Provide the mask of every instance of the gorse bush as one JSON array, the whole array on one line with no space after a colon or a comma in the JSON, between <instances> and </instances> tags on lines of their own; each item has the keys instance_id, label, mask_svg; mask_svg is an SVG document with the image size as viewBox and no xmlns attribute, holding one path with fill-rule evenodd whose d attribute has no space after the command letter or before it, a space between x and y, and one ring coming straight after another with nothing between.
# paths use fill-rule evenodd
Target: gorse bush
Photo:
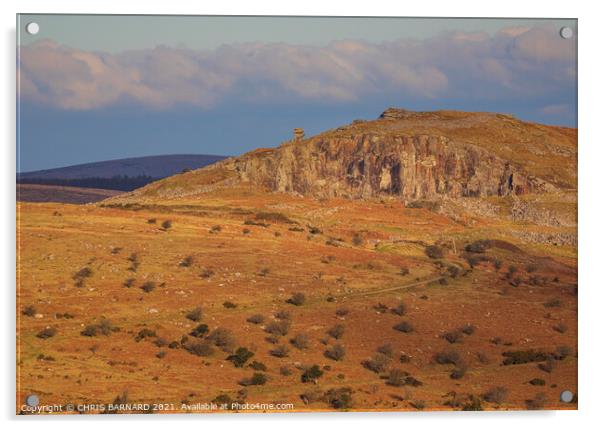
<instances>
[{"instance_id":1,"label":"gorse bush","mask_svg":"<svg viewBox=\"0 0 602 429\"><path fill-rule=\"evenodd\" d=\"M389 366L391 362L391 357L379 352L378 352L373 355L371 359L363 361L362 363L365 368L378 374L384 372Z\"/></svg>"},{"instance_id":2,"label":"gorse bush","mask_svg":"<svg viewBox=\"0 0 602 429\"><path fill-rule=\"evenodd\" d=\"M267 377L264 373L255 372L250 378L246 378L242 379L239 383L243 386L262 385L264 385L267 381Z\"/></svg>"},{"instance_id":3,"label":"gorse bush","mask_svg":"<svg viewBox=\"0 0 602 429\"><path fill-rule=\"evenodd\" d=\"M111 322L106 319L102 319L99 323L95 324L87 325L81 333L81 335L86 336L91 336L89 337L100 335L109 336L112 332L116 332L120 329L113 326Z\"/></svg>"},{"instance_id":4,"label":"gorse bush","mask_svg":"<svg viewBox=\"0 0 602 429\"><path fill-rule=\"evenodd\" d=\"M232 352L236 344L233 333L229 330L224 328L218 327L211 332L207 337L207 340L213 343L217 347L227 352Z\"/></svg>"},{"instance_id":5,"label":"gorse bush","mask_svg":"<svg viewBox=\"0 0 602 429\"><path fill-rule=\"evenodd\" d=\"M288 347L287 346L283 344L278 346L270 351L270 354L275 357L282 358L286 357L288 356L290 351Z\"/></svg>"},{"instance_id":6,"label":"gorse bush","mask_svg":"<svg viewBox=\"0 0 602 429\"><path fill-rule=\"evenodd\" d=\"M482 395L483 399L487 402L494 403L499 405L503 403L506 399L508 395L508 388L501 386L497 386L491 388Z\"/></svg>"},{"instance_id":7,"label":"gorse bush","mask_svg":"<svg viewBox=\"0 0 602 429\"><path fill-rule=\"evenodd\" d=\"M345 330L344 326L337 324L330 328L327 332L330 336L336 339L338 339L342 338L343 334L344 334Z\"/></svg>"},{"instance_id":8,"label":"gorse bush","mask_svg":"<svg viewBox=\"0 0 602 429\"><path fill-rule=\"evenodd\" d=\"M330 348L325 351L324 354L326 357L336 361L340 361L343 360L344 356L345 356L346 352L345 348L341 345L339 344L335 344Z\"/></svg>"},{"instance_id":9,"label":"gorse bush","mask_svg":"<svg viewBox=\"0 0 602 429\"><path fill-rule=\"evenodd\" d=\"M214 354L215 350L212 345L212 344L206 341L202 340L189 340L182 345L185 350L194 355L204 357L210 356Z\"/></svg>"},{"instance_id":10,"label":"gorse bush","mask_svg":"<svg viewBox=\"0 0 602 429\"><path fill-rule=\"evenodd\" d=\"M309 337L305 334L302 333L298 334L290 340L290 343L295 347L300 350L303 350L309 348Z\"/></svg>"},{"instance_id":11,"label":"gorse bush","mask_svg":"<svg viewBox=\"0 0 602 429\"><path fill-rule=\"evenodd\" d=\"M53 337L57 334L57 329L53 327L46 327L39 331L36 335L37 338L44 339L44 340Z\"/></svg>"},{"instance_id":12,"label":"gorse bush","mask_svg":"<svg viewBox=\"0 0 602 429\"><path fill-rule=\"evenodd\" d=\"M246 318L247 322L254 324L260 324L264 322L265 318L263 315L259 314L255 314L256 315L249 316L247 319Z\"/></svg>"},{"instance_id":13,"label":"gorse bush","mask_svg":"<svg viewBox=\"0 0 602 429\"><path fill-rule=\"evenodd\" d=\"M199 324L188 334L194 337L202 337L208 333L209 332L209 328L207 324Z\"/></svg>"},{"instance_id":14,"label":"gorse bush","mask_svg":"<svg viewBox=\"0 0 602 429\"><path fill-rule=\"evenodd\" d=\"M393 313L399 316L402 316L406 314L406 308L404 304L403 303L399 303L397 306L392 308L391 311Z\"/></svg>"},{"instance_id":15,"label":"gorse bush","mask_svg":"<svg viewBox=\"0 0 602 429\"><path fill-rule=\"evenodd\" d=\"M273 321L266 325L265 330L267 333L280 336L287 336L290 326L290 322L287 320L280 320L278 321Z\"/></svg>"},{"instance_id":16,"label":"gorse bush","mask_svg":"<svg viewBox=\"0 0 602 429\"><path fill-rule=\"evenodd\" d=\"M201 307L197 307L193 309L186 313L186 318L190 320L195 322L199 322L202 318L203 312Z\"/></svg>"},{"instance_id":17,"label":"gorse bush","mask_svg":"<svg viewBox=\"0 0 602 429\"><path fill-rule=\"evenodd\" d=\"M172 227L172 221L170 220L166 220L162 222L161 227L164 231L166 231Z\"/></svg>"},{"instance_id":18,"label":"gorse bush","mask_svg":"<svg viewBox=\"0 0 602 429\"><path fill-rule=\"evenodd\" d=\"M135 341L138 342L146 338L155 337L156 337L156 333L155 331L148 328L142 328L138 333L135 338Z\"/></svg>"},{"instance_id":19,"label":"gorse bush","mask_svg":"<svg viewBox=\"0 0 602 429\"><path fill-rule=\"evenodd\" d=\"M179 266L184 267L189 267L194 263L194 259L193 256L186 256L181 262L180 260Z\"/></svg>"},{"instance_id":20,"label":"gorse bush","mask_svg":"<svg viewBox=\"0 0 602 429\"><path fill-rule=\"evenodd\" d=\"M429 258L434 259L439 259L443 258L444 254L444 251L442 247L435 245L428 245L430 246L426 246L425 251L426 254Z\"/></svg>"},{"instance_id":21,"label":"gorse bush","mask_svg":"<svg viewBox=\"0 0 602 429\"><path fill-rule=\"evenodd\" d=\"M246 362L252 357L254 356L254 353L246 348L242 347L239 347L234 354L230 355L227 359L233 363L235 367L243 367Z\"/></svg>"},{"instance_id":22,"label":"gorse bush","mask_svg":"<svg viewBox=\"0 0 602 429\"><path fill-rule=\"evenodd\" d=\"M403 321L393 326L393 329L400 332L406 333L410 333L414 331L414 328L412 324L406 321Z\"/></svg>"},{"instance_id":23,"label":"gorse bush","mask_svg":"<svg viewBox=\"0 0 602 429\"><path fill-rule=\"evenodd\" d=\"M304 370L301 376L301 380L303 383L312 382L316 383L318 379L324 374L323 372L318 365L312 365Z\"/></svg>"},{"instance_id":24,"label":"gorse bush","mask_svg":"<svg viewBox=\"0 0 602 429\"><path fill-rule=\"evenodd\" d=\"M35 307L32 305L28 305L22 310L22 314L29 317L33 317L35 316L37 312Z\"/></svg>"},{"instance_id":25,"label":"gorse bush","mask_svg":"<svg viewBox=\"0 0 602 429\"><path fill-rule=\"evenodd\" d=\"M156 283L152 281L147 281L139 288L142 289L145 293L149 293L153 291L156 287Z\"/></svg>"},{"instance_id":26,"label":"gorse bush","mask_svg":"<svg viewBox=\"0 0 602 429\"><path fill-rule=\"evenodd\" d=\"M297 306L301 306L305 303L306 299L305 295L303 293L297 292L292 295L286 302L293 305Z\"/></svg>"}]
</instances>

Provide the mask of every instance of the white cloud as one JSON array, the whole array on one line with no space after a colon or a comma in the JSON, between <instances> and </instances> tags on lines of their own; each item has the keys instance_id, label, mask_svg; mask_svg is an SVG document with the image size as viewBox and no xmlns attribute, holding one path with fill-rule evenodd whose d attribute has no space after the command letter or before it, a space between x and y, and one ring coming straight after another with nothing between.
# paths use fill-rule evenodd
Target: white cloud
<instances>
[{"instance_id":1,"label":"white cloud","mask_svg":"<svg viewBox=\"0 0 602 429\"><path fill-rule=\"evenodd\" d=\"M540 96L574 80L577 42L561 39L555 29L548 27L503 29L493 36L483 33L450 33L422 41L400 40L379 44L357 41L336 41L324 47L255 43L225 45L213 51L199 51L166 47L113 54L76 50L46 40L21 48L20 60L21 92L22 100L65 109L86 110L116 105L125 102L157 109L167 109L180 104L211 108L227 100L234 100L257 103L294 100L336 102L353 102L367 96L394 93L420 98L500 96Z\"/></svg>"}]
</instances>

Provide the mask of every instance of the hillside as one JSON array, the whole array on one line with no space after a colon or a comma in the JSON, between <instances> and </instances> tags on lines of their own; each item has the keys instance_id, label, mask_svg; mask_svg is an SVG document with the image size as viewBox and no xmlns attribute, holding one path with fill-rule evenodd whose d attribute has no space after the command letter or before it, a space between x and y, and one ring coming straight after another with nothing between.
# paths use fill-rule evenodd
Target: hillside
<instances>
[{"instance_id":1,"label":"hillside","mask_svg":"<svg viewBox=\"0 0 602 429\"><path fill-rule=\"evenodd\" d=\"M185 170L200 168L225 159L223 156L209 155L185 155L177 154L119 159L82 164L58 168L28 172L17 174L17 181L21 183L83 187L125 190L131 190L144 185L152 181L178 173Z\"/></svg>"},{"instance_id":2,"label":"hillside","mask_svg":"<svg viewBox=\"0 0 602 429\"><path fill-rule=\"evenodd\" d=\"M452 111L418 112L389 108L378 119L369 121L357 120L347 125L307 138L299 136L275 149L258 149L238 157L225 160L211 166L162 180L114 199L121 202L190 198L222 187L249 186L259 189L319 197L369 198L387 196L398 197L405 201L436 198L441 196L460 197L484 197L543 193L576 188L577 130L525 122L508 115Z\"/></svg>"}]
</instances>

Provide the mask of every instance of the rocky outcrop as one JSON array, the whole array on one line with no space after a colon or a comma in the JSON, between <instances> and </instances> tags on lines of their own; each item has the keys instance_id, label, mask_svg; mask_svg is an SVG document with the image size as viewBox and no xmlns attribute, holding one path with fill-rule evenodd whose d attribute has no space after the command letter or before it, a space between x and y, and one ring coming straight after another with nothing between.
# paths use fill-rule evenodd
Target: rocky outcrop
<instances>
[{"instance_id":1,"label":"rocky outcrop","mask_svg":"<svg viewBox=\"0 0 602 429\"><path fill-rule=\"evenodd\" d=\"M242 180L278 192L286 192L323 197L369 198L381 196L397 196L405 200L431 198L441 195L456 197L472 197L529 193L537 190L542 184L526 175L507 161L473 145L450 141L445 136L427 135L406 136L361 134L348 138L325 137L306 140L299 144L289 143L276 149L231 160L233 167Z\"/></svg>"}]
</instances>

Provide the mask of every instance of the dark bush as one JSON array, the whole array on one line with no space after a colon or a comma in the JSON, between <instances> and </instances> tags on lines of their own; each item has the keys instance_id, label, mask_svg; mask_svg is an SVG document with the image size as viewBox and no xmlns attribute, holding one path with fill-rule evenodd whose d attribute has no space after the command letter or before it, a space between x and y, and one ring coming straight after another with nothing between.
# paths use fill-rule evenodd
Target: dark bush
<instances>
[{"instance_id":1,"label":"dark bush","mask_svg":"<svg viewBox=\"0 0 602 429\"><path fill-rule=\"evenodd\" d=\"M239 347L234 354L227 357L227 360L231 361L235 367L243 367L246 362L252 357L254 356L254 353L246 348L242 347Z\"/></svg>"},{"instance_id":2,"label":"dark bush","mask_svg":"<svg viewBox=\"0 0 602 429\"><path fill-rule=\"evenodd\" d=\"M308 226L308 231L310 234L314 234L314 235L318 234L322 234L322 230L317 227L313 226Z\"/></svg>"},{"instance_id":3,"label":"dark bush","mask_svg":"<svg viewBox=\"0 0 602 429\"><path fill-rule=\"evenodd\" d=\"M212 345L208 342L203 340L190 340L183 343L183 348L190 353L197 356L205 357L210 356L214 354L215 350Z\"/></svg>"},{"instance_id":4,"label":"dark bush","mask_svg":"<svg viewBox=\"0 0 602 429\"><path fill-rule=\"evenodd\" d=\"M172 221L170 220L166 220L161 223L162 230L166 231L172 227Z\"/></svg>"},{"instance_id":5,"label":"dark bush","mask_svg":"<svg viewBox=\"0 0 602 429\"><path fill-rule=\"evenodd\" d=\"M482 395L483 399L487 402L492 403L499 405L503 403L506 399L508 395L508 388L501 386L497 386L491 388Z\"/></svg>"},{"instance_id":6,"label":"dark bush","mask_svg":"<svg viewBox=\"0 0 602 429\"><path fill-rule=\"evenodd\" d=\"M363 361L362 363L365 368L370 370L378 374L384 372L388 367L390 365L391 359L389 356L376 352L371 359Z\"/></svg>"},{"instance_id":7,"label":"dark bush","mask_svg":"<svg viewBox=\"0 0 602 429\"><path fill-rule=\"evenodd\" d=\"M364 244L364 240L362 236L359 234L355 233L352 238L352 244L356 246L360 246Z\"/></svg>"},{"instance_id":8,"label":"dark bush","mask_svg":"<svg viewBox=\"0 0 602 429\"><path fill-rule=\"evenodd\" d=\"M466 335L471 335L475 332L476 328L472 325L470 324L466 324L461 328L461 332Z\"/></svg>"},{"instance_id":9,"label":"dark bush","mask_svg":"<svg viewBox=\"0 0 602 429\"><path fill-rule=\"evenodd\" d=\"M502 265L502 261L496 258L496 259L493 260L493 264L496 271L499 271L501 269Z\"/></svg>"},{"instance_id":10,"label":"dark bush","mask_svg":"<svg viewBox=\"0 0 602 429\"><path fill-rule=\"evenodd\" d=\"M414 330L413 326L407 321L403 321L393 326L393 329L404 333L410 333L414 331Z\"/></svg>"},{"instance_id":11,"label":"dark bush","mask_svg":"<svg viewBox=\"0 0 602 429\"><path fill-rule=\"evenodd\" d=\"M319 378L323 375L323 372L318 365L313 365L313 366L306 368L303 372L301 376L301 380L303 383L312 382L316 383Z\"/></svg>"},{"instance_id":12,"label":"dark bush","mask_svg":"<svg viewBox=\"0 0 602 429\"><path fill-rule=\"evenodd\" d=\"M279 223L284 223L291 224L295 222L282 213L274 212L258 212L255 216L255 220L261 220Z\"/></svg>"},{"instance_id":13,"label":"dark bush","mask_svg":"<svg viewBox=\"0 0 602 429\"><path fill-rule=\"evenodd\" d=\"M47 339L55 336L57 332L57 329L53 327L46 327L39 331L36 335L37 338L43 339Z\"/></svg>"},{"instance_id":14,"label":"dark bush","mask_svg":"<svg viewBox=\"0 0 602 429\"><path fill-rule=\"evenodd\" d=\"M290 367L284 366L279 369L280 374L284 376L288 376L292 375L293 372Z\"/></svg>"},{"instance_id":15,"label":"dark bush","mask_svg":"<svg viewBox=\"0 0 602 429\"><path fill-rule=\"evenodd\" d=\"M233 309L237 307L237 304L234 303L230 301L225 301L223 304L224 307L228 309Z\"/></svg>"},{"instance_id":16,"label":"dark bush","mask_svg":"<svg viewBox=\"0 0 602 429\"><path fill-rule=\"evenodd\" d=\"M538 410L542 409L545 405L546 401L546 396L542 393L537 393L534 398L526 400L525 403L527 409L530 410Z\"/></svg>"},{"instance_id":17,"label":"dark bush","mask_svg":"<svg viewBox=\"0 0 602 429\"><path fill-rule=\"evenodd\" d=\"M331 389L324 394L324 399L332 408L337 409L350 409L352 406L352 389L345 387L341 388Z\"/></svg>"},{"instance_id":18,"label":"dark bush","mask_svg":"<svg viewBox=\"0 0 602 429\"><path fill-rule=\"evenodd\" d=\"M466 374L467 370L468 369L466 365L462 364L453 368L450 374L450 378L455 380L460 379Z\"/></svg>"},{"instance_id":19,"label":"dark bush","mask_svg":"<svg viewBox=\"0 0 602 429\"><path fill-rule=\"evenodd\" d=\"M22 314L29 317L34 317L37 312L35 307L33 305L29 305L23 308L25 309L22 310Z\"/></svg>"},{"instance_id":20,"label":"dark bush","mask_svg":"<svg viewBox=\"0 0 602 429\"><path fill-rule=\"evenodd\" d=\"M203 312L201 307L200 306L193 309L186 313L186 318L190 320L195 322L199 322L202 318Z\"/></svg>"},{"instance_id":21,"label":"dark bush","mask_svg":"<svg viewBox=\"0 0 602 429\"><path fill-rule=\"evenodd\" d=\"M344 326L337 324L330 328L327 332L327 334L336 339L340 339L343 335L345 330Z\"/></svg>"},{"instance_id":22,"label":"dark bush","mask_svg":"<svg viewBox=\"0 0 602 429\"><path fill-rule=\"evenodd\" d=\"M215 225L211 227L210 232L211 233L217 233L221 231L222 229L223 228L219 225Z\"/></svg>"},{"instance_id":23,"label":"dark bush","mask_svg":"<svg viewBox=\"0 0 602 429\"><path fill-rule=\"evenodd\" d=\"M267 381L267 377L264 373L255 372L252 377L243 379L238 383L243 386L260 385L264 385Z\"/></svg>"},{"instance_id":24,"label":"dark bush","mask_svg":"<svg viewBox=\"0 0 602 429\"><path fill-rule=\"evenodd\" d=\"M477 396L473 395L469 395L468 400L462 407L462 411L481 411L483 410L480 399Z\"/></svg>"},{"instance_id":25,"label":"dark bush","mask_svg":"<svg viewBox=\"0 0 602 429\"><path fill-rule=\"evenodd\" d=\"M397 387L401 386L405 384L406 377L408 376L408 373L399 369L394 369L392 370L391 370L387 379L387 384Z\"/></svg>"},{"instance_id":26,"label":"dark bush","mask_svg":"<svg viewBox=\"0 0 602 429\"><path fill-rule=\"evenodd\" d=\"M155 356L160 359L163 359L167 354L167 352L163 350L162 350L158 352Z\"/></svg>"},{"instance_id":27,"label":"dark bush","mask_svg":"<svg viewBox=\"0 0 602 429\"><path fill-rule=\"evenodd\" d=\"M546 361L537 365L539 369L547 373L551 373L554 369L556 367L556 363L552 356L550 356Z\"/></svg>"},{"instance_id":28,"label":"dark bush","mask_svg":"<svg viewBox=\"0 0 602 429\"><path fill-rule=\"evenodd\" d=\"M265 318L263 315L259 314L255 314L247 318L247 322L254 324L260 324L264 322Z\"/></svg>"},{"instance_id":29,"label":"dark bush","mask_svg":"<svg viewBox=\"0 0 602 429\"><path fill-rule=\"evenodd\" d=\"M156 337L156 333L155 331L148 328L142 328L138 333L135 338L135 341L138 342L142 340L143 339L151 337Z\"/></svg>"},{"instance_id":30,"label":"dark bush","mask_svg":"<svg viewBox=\"0 0 602 429\"><path fill-rule=\"evenodd\" d=\"M346 353L345 349L343 346L339 344L335 344L330 348L325 351L324 354L326 357L336 361L341 361L344 357Z\"/></svg>"},{"instance_id":31,"label":"dark bush","mask_svg":"<svg viewBox=\"0 0 602 429\"><path fill-rule=\"evenodd\" d=\"M545 386L546 384L545 380L544 380L540 378L534 378L529 381L529 382L531 385L538 386Z\"/></svg>"},{"instance_id":32,"label":"dark bush","mask_svg":"<svg viewBox=\"0 0 602 429\"><path fill-rule=\"evenodd\" d=\"M185 257L179 264L181 267L190 267L194 262L194 260L193 256L189 256Z\"/></svg>"},{"instance_id":33,"label":"dark bush","mask_svg":"<svg viewBox=\"0 0 602 429\"><path fill-rule=\"evenodd\" d=\"M309 348L309 338L306 334L302 333L298 334L290 340L291 344L298 349L303 350Z\"/></svg>"},{"instance_id":34,"label":"dark bush","mask_svg":"<svg viewBox=\"0 0 602 429\"><path fill-rule=\"evenodd\" d=\"M288 356L290 352L289 348L286 345L282 344L271 350L270 353L273 357L283 358Z\"/></svg>"},{"instance_id":35,"label":"dark bush","mask_svg":"<svg viewBox=\"0 0 602 429\"><path fill-rule=\"evenodd\" d=\"M474 242L467 245L466 245L465 249L467 252L476 253L483 253L491 247L491 242L488 240L478 240Z\"/></svg>"},{"instance_id":36,"label":"dark bush","mask_svg":"<svg viewBox=\"0 0 602 429\"><path fill-rule=\"evenodd\" d=\"M283 336L287 335L290 328L290 322L287 320L281 320L279 321L272 321L265 327L265 331L270 334L276 335Z\"/></svg>"},{"instance_id":37,"label":"dark bush","mask_svg":"<svg viewBox=\"0 0 602 429\"><path fill-rule=\"evenodd\" d=\"M406 267L401 267L399 273L401 276L405 276L410 274L410 270Z\"/></svg>"},{"instance_id":38,"label":"dark bush","mask_svg":"<svg viewBox=\"0 0 602 429\"><path fill-rule=\"evenodd\" d=\"M291 318L291 314L289 311L285 310L278 310L274 315L275 318L281 320L290 320Z\"/></svg>"},{"instance_id":39,"label":"dark bush","mask_svg":"<svg viewBox=\"0 0 602 429\"><path fill-rule=\"evenodd\" d=\"M198 276L204 279L207 279L213 276L215 273L212 269L208 268L204 268Z\"/></svg>"},{"instance_id":40,"label":"dark bush","mask_svg":"<svg viewBox=\"0 0 602 429\"><path fill-rule=\"evenodd\" d=\"M230 330L224 328L218 327L211 332L207 337L207 340L213 343L217 347L221 349L226 352L232 352L236 344L233 334Z\"/></svg>"},{"instance_id":41,"label":"dark bush","mask_svg":"<svg viewBox=\"0 0 602 429\"><path fill-rule=\"evenodd\" d=\"M562 303L559 298L555 298L549 300L544 303L544 307L549 308L556 308L561 306L562 304Z\"/></svg>"},{"instance_id":42,"label":"dark bush","mask_svg":"<svg viewBox=\"0 0 602 429\"><path fill-rule=\"evenodd\" d=\"M192 330L189 334L190 335L198 338L202 337L208 333L209 332L209 328L207 324L200 324Z\"/></svg>"},{"instance_id":43,"label":"dark bush","mask_svg":"<svg viewBox=\"0 0 602 429\"><path fill-rule=\"evenodd\" d=\"M167 346L169 343L166 339L162 337L159 337L152 343L159 348Z\"/></svg>"},{"instance_id":44,"label":"dark bush","mask_svg":"<svg viewBox=\"0 0 602 429\"><path fill-rule=\"evenodd\" d=\"M394 353L392 345L387 343L380 346L376 349L377 352L382 354L390 358L392 358Z\"/></svg>"},{"instance_id":45,"label":"dark bush","mask_svg":"<svg viewBox=\"0 0 602 429\"><path fill-rule=\"evenodd\" d=\"M242 235L247 235L251 233L251 230L248 228L243 228L242 233L244 234Z\"/></svg>"},{"instance_id":46,"label":"dark bush","mask_svg":"<svg viewBox=\"0 0 602 429\"><path fill-rule=\"evenodd\" d=\"M401 316L405 315L406 311L406 308L404 304L403 303L399 303L397 306L392 308L391 311L393 313L399 316Z\"/></svg>"},{"instance_id":47,"label":"dark bush","mask_svg":"<svg viewBox=\"0 0 602 429\"><path fill-rule=\"evenodd\" d=\"M129 288L133 287L135 283L135 279L133 278L129 278L125 280L123 284L124 287Z\"/></svg>"},{"instance_id":48,"label":"dark bush","mask_svg":"<svg viewBox=\"0 0 602 429\"><path fill-rule=\"evenodd\" d=\"M102 319L98 324L94 324L86 326L82 332L81 330L81 335L86 336L92 336L103 335L107 336L114 332L120 329L116 327L113 327L111 322L106 319Z\"/></svg>"},{"instance_id":49,"label":"dark bush","mask_svg":"<svg viewBox=\"0 0 602 429\"><path fill-rule=\"evenodd\" d=\"M293 305L297 306L301 306L305 303L306 299L305 295L303 293L297 292L292 295L286 302Z\"/></svg>"},{"instance_id":50,"label":"dark bush","mask_svg":"<svg viewBox=\"0 0 602 429\"><path fill-rule=\"evenodd\" d=\"M504 365L510 365L523 364L533 362L541 362L546 360L549 356L549 354L544 352L531 349L526 350L508 351L501 353L505 358L502 363Z\"/></svg>"},{"instance_id":51,"label":"dark bush","mask_svg":"<svg viewBox=\"0 0 602 429\"><path fill-rule=\"evenodd\" d=\"M156 283L152 281L147 281L140 287L144 292L149 293L155 289L156 287Z\"/></svg>"},{"instance_id":52,"label":"dark bush","mask_svg":"<svg viewBox=\"0 0 602 429\"><path fill-rule=\"evenodd\" d=\"M78 287L82 287L84 286L84 282L87 278L91 277L93 273L91 269L88 267L84 267L75 273L72 277L75 282L75 286Z\"/></svg>"},{"instance_id":53,"label":"dark bush","mask_svg":"<svg viewBox=\"0 0 602 429\"><path fill-rule=\"evenodd\" d=\"M444 333L441 337L451 344L461 342L463 338L462 335L462 331L458 330L452 330L454 331L449 331Z\"/></svg>"},{"instance_id":54,"label":"dark bush","mask_svg":"<svg viewBox=\"0 0 602 429\"><path fill-rule=\"evenodd\" d=\"M150 224L156 224L157 220L156 218L151 218L147 220L147 223Z\"/></svg>"},{"instance_id":55,"label":"dark bush","mask_svg":"<svg viewBox=\"0 0 602 429\"><path fill-rule=\"evenodd\" d=\"M337 317L342 318L346 316L349 312L350 311L346 308L338 308L340 309L336 309L335 313Z\"/></svg>"},{"instance_id":56,"label":"dark bush","mask_svg":"<svg viewBox=\"0 0 602 429\"><path fill-rule=\"evenodd\" d=\"M443 258L444 254L444 251L442 247L435 245L428 245L430 246L426 246L425 251L426 254L429 258L434 259L439 259Z\"/></svg>"},{"instance_id":57,"label":"dark bush","mask_svg":"<svg viewBox=\"0 0 602 429\"><path fill-rule=\"evenodd\" d=\"M261 362L257 361L253 361L250 365L249 363L249 368L253 369L257 371L267 371L267 368L265 364Z\"/></svg>"},{"instance_id":58,"label":"dark bush","mask_svg":"<svg viewBox=\"0 0 602 429\"><path fill-rule=\"evenodd\" d=\"M438 352L434 357L435 362L439 364L448 364L459 365L463 362L460 356L457 351L451 350L446 351Z\"/></svg>"},{"instance_id":59,"label":"dark bush","mask_svg":"<svg viewBox=\"0 0 602 429\"><path fill-rule=\"evenodd\" d=\"M410 356L403 353L401 353L399 361L401 363L409 363L411 359Z\"/></svg>"},{"instance_id":60,"label":"dark bush","mask_svg":"<svg viewBox=\"0 0 602 429\"><path fill-rule=\"evenodd\" d=\"M566 325L562 323L560 323L558 324L553 326L553 328L556 332L561 333L565 333L567 330L568 329Z\"/></svg>"},{"instance_id":61,"label":"dark bush","mask_svg":"<svg viewBox=\"0 0 602 429\"><path fill-rule=\"evenodd\" d=\"M382 303L379 303L373 306L373 307L376 312L380 314L385 313L387 310L388 312L388 306Z\"/></svg>"}]
</instances>

